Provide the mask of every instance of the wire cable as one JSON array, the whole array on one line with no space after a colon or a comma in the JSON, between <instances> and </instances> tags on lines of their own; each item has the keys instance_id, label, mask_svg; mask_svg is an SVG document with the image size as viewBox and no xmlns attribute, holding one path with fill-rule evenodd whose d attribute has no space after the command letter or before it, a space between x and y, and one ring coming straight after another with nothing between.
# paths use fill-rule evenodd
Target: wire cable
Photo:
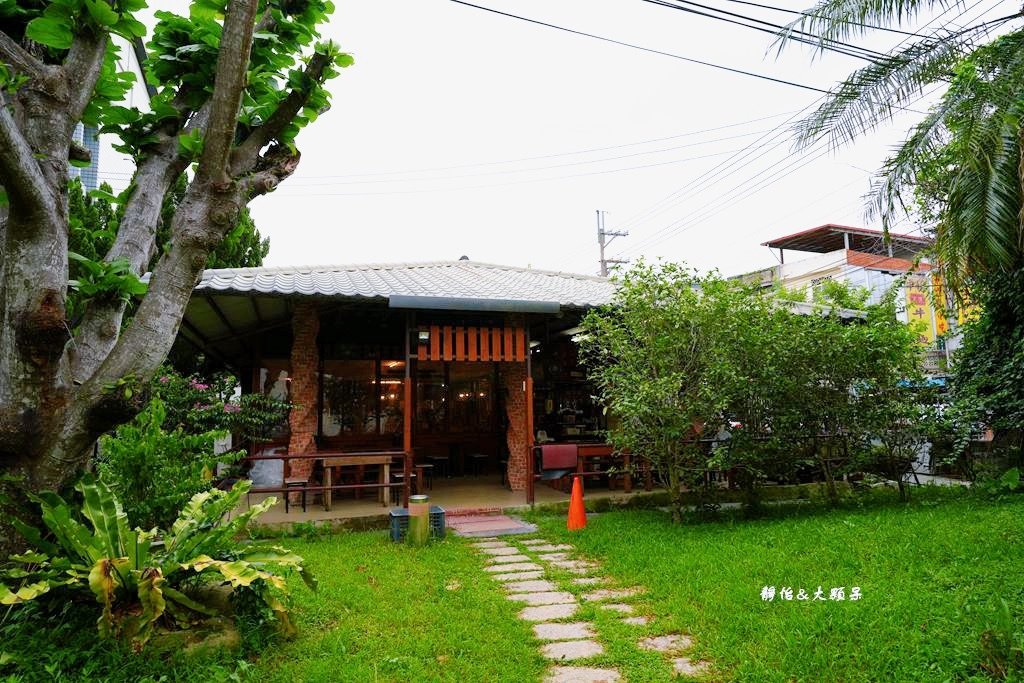
<instances>
[{"instance_id":1,"label":"wire cable","mask_svg":"<svg viewBox=\"0 0 1024 683\"><path fill-rule=\"evenodd\" d=\"M672 58L728 72L747 76L825 94L830 91L816 87L735 68L717 64L614 39L569 28L501 11L496 9L467 2L463 0L449 0L454 3L511 18L577 35L595 39L610 43Z\"/></svg>"}]
</instances>

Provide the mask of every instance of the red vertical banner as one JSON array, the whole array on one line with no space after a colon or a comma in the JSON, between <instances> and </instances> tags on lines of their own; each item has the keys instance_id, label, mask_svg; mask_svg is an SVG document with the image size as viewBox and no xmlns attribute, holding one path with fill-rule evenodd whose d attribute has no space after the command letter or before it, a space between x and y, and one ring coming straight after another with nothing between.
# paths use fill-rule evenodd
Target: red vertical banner
<instances>
[{"instance_id":1,"label":"red vertical banner","mask_svg":"<svg viewBox=\"0 0 1024 683\"><path fill-rule=\"evenodd\" d=\"M472 362L478 360L478 327L469 327L467 330L467 336L468 346L467 359Z\"/></svg>"},{"instance_id":2,"label":"red vertical banner","mask_svg":"<svg viewBox=\"0 0 1024 683\"><path fill-rule=\"evenodd\" d=\"M501 340L502 339L501 328L496 327L491 329L491 360L495 361L499 361L503 360Z\"/></svg>"},{"instance_id":3,"label":"red vertical banner","mask_svg":"<svg viewBox=\"0 0 1024 683\"><path fill-rule=\"evenodd\" d=\"M443 326L444 336L444 346L442 356L444 361L449 361L453 360L453 353L455 341L454 336L454 329L450 326Z\"/></svg>"},{"instance_id":4,"label":"red vertical banner","mask_svg":"<svg viewBox=\"0 0 1024 683\"><path fill-rule=\"evenodd\" d=\"M466 351L465 350L466 346L465 341L465 329L461 326L456 326L454 329L454 338L455 342L454 353L454 360L461 361L465 360Z\"/></svg>"},{"instance_id":5,"label":"red vertical banner","mask_svg":"<svg viewBox=\"0 0 1024 683\"><path fill-rule=\"evenodd\" d=\"M515 360L519 362L525 361L527 352L526 343L526 333L524 328L516 328L515 333L516 346L515 355Z\"/></svg>"},{"instance_id":6,"label":"red vertical banner","mask_svg":"<svg viewBox=\"0 0 1024 683\"><path fill-rule=\"evenodd\" d=\"M439 326L433 324L430 328L430 361L436 361L440 360L440 355L441 335Z\"/></svg>"},{"instance_id":7,"label":"red vertical banner","mask_svg":"<svg viewBox=\"0 0 1024 683\"><path fill-rule=\"evenodd\" d=\"M491 354L491 343L490 328L483 327L479 331L480 353L479 360L484 361L490 361L492 357Z\"/></svg>"}]
</instances>

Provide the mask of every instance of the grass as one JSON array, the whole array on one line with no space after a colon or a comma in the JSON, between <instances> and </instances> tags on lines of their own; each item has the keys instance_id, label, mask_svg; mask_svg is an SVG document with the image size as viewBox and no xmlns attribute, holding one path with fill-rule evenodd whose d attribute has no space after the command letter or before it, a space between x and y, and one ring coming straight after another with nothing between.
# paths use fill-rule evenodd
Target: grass
<instances>
[{"instance_id":1,"label":"grass","mask_svg":"<svg viewBox=\"0 0 1024 683\"><path fill-rule=\"evenodd\" d=\"M692 634L696 642L694 656L715 662L713 680L759 681L991 681L986 666L1024 642L1024 495L998 502L931 492L908 506L885 501L828 511L813 505L783 508L762 519L674 525L659 511L618 511L592 515L586 531L567 533L562 515L535 515L544 537L573 543L581 555L597 560L619 586L646 586L647 594L633 599L640 611L655 617L647 627L624 626L614 615L584 602L575 618L594 622L607 653L586 663L617 667L629 683L667 681L671 674L666 657L636 648L639 636L676 632ZM296 583L294 612L300 635L291 640L271 642L240 654L208 654L200 657L136 655L95 639L96 606L85 611L52 605L43 629L38 610L14 611L0 626L0 681L271 681L458 681L462 683L540 681L545 667L529 625L515 618L519 606L506 600L482 569L484 560L462 538L418 549L393 544L380 531L281 540L305 557L321 582L316 595ZM764 602L759 594L765 585L817 588L860 586L864 598L857 602ZM569 573L549 577L568 587Z\"/></svg>"},{"instance_id":2,"label":"grass","mask_svg":"<svg viewBox=\"0 0 1024 683\"><path fill-rule=\"evenodd\" d=\"M314 599L306 592L297 611L300 634L296 640L269 648L256 664L258 681L396 681L504 681L516 683L538 679L543 666L528 625L515 619L516 608L504 598L482 571L482 560L464 543L455 539L419 550L390 543L383 532L348 533L312 541L288 541L289 547L305 557L320 581L320 591Z\"/></svg>"},{"instance_id":3,"label":"grass","mask_svg":"<svg viewBox=\"0 0 1024 683\"><path fill-rule=\"evenodd\" d=\"M695 656L715 662L717 679L747 681L926 681L991 680L984 666L1005 653L985 651L994 634L1024 640L1024 500L1020 497L998 504L971 498L938 501L926 499L915 504L834 510L808 509L777 511L775 517L677 526L657 511L611 512L592 516L584 532L566 532L562 518L536 517L545 536L573 543L582 554L599 560L620 585L645 585L649 591L639 604L654 618L650 633L689 632L696 640ZM827 598L831 587L861 587L861 601L764 602L761 598L762 586L806 588L811 594L820 584ZM630 646L601 660L617 665L630 683L665 680L664 664ZM1011 625L999 630L1001 599L1009 605Z\"/></svg>"},{"instance_id":4,"label":"grass","mask_svg":"<svg viewBox=\"0 0 1024 683\"><path fill-rule=\"evenodd\" d=\"M300 633L292 640L258 644L243 656L225 653L190 657L175 655L168 660L148 651L139 656L96 639L95 620L99 613L97 604L74 610L52 605L48 615L32 606L31 613L14 613L0 628L0 682L51 681L176 681L210 683L218 681L325 682L487 681L517 683L539 679L544 666L529 626L516 618L517 607L504 598L483 570L483 561L465 542L455 539L420 549L392 544L383 530L304 539L282 539L281 543L304 556L320 583L315 595L294 579L295 621Z\"/></svg>"}]
</instances>

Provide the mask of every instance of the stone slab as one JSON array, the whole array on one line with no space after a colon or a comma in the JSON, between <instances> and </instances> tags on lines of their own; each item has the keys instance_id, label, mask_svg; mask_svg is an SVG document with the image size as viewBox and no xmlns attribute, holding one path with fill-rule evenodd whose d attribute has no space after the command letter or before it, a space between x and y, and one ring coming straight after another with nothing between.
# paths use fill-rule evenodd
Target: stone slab
<instances>
[{"instance_id":1,"label":"stone slab","mask_svg":"<svg viewBox=\"0 0 1024 683\"><path fill-rule=\"evenodd\" d=\"M601 644L593 640L574 640L548 643L542 646L542 653L546 658L554 660L574 660L597 656L604 653L604 649Z\"/></svg>"},{"instance_id":2,"label":"stone slab","mask_svg":"<svg viewBox=\"0 0 1024 683\"><path fill-rule=\"evenodd\" d=\"M595 602L607 600L628 598L636 595L642 592L642 588L632 587L631 588L613 589L601 589L584 594L581 597L583 601L591 602Z\"/></svg>"},{"instance_id":3,"label":"stone slab","mask_svg":"<svg viewBox=\"0 0 1024 683\"><path fill-rule=\"evenodd\" d=\"M520 551L515 547L508 545L501 545L492 547L480 548L481 552L487 555L497 556L520 555Z\"/></svg>"},{"instance_id":4,"label":"stone slab","mask_svg":"<svg viewBox=\"0 0 1024 683\"><path fill-rule=\"evenodd\" d=\"M525 621L541 622L558 620L570 617L574 615L578 608L577 604L572 603L568 604L559 604L525 607L519 614L519 618Z\"/></svg>"},{"instance_id":5,"label":"stone slab","mask_svg":"<svg viewBox=\"0 0 1024 683\"><path fill-rule=\"evenodd\" d=\"M630 625L639 626L643 626L651 623L652 619L647 616L633 616L621 619L622 623Z\"/></svg>"},{"instance_id":6,"label":"stone slab","mask_svg":"<svg viewBox=\"0 0 1024 683\"><path fill-rule=\"evenodd\" d=\"M542 578L544 574L543 571L517 571L519 572L502 573L491 575L496 580L508 583L511 582L516 582L536 580Z\"/></svg>"},{"instance_id":7,"label":"stone slab","mask_svg":"<svg viewBox=\"0 0 1024 683\"><path fill-rule=\"evenodd\" d=\"M606 603L598 605L602 608L624 614L633 614L634 609L631 605L622 603Z\"/></svg>"},{"instance_id":8,"label":"stone slab","mask_svg":"<svg viewBox=\"0 0 1024 683\"><path fill-rule=\"evenodd\" d=\"M551 668L545 678L543 683L617 683L621 680L621 676L615 669L580 667L556 666Z\"/></svg>"},{"instance_id":9,"label":"stone slab","mask_svg":"<svg viewBox=\"0 0 1024 683\"><path fill-rule=\"evenodd\" d=\"M554 544L546 543L544 544L536 544L532 545L531 550L537 552L549 552L570 551L574 550L573 546L566 544Z\"/></svg>"},{"instance_id":10,"label":"stone slab","mask_svg":"<svg viewBox=\"0 0 1024 683\"><path fill-rule=\"evenodd\" d=\"M607 582L609 580L605 577L579 577L571 579L571 584L582 586L591 586Z\"/></svg>"},{"instance_id":11,"label":"stone slab","mask_svg":"<svg viewBox=\"0 0 1024 683\"><path fill-rule=\"evenodd\" d=\"M595 637L592 624L587 622L573 622L571 623L546 623L534 624L533 629L535 634L538 639L551 641L560 640L570 640L591 639Z\"/></svg>"},{"instance_id":12,"label":"stone slab","mask_svg":"<svg viewBox=\"0 0 1024 683\"><path fill-rule=\"evenodd\" d=\"M474 547L479 549L492 548L511 548L513 547L506 542L498 540L489 540L485 541L475 542L471 544Z\"/></svg>"},{"instance_id":13,"label":"stone slab","mask_svg":"<svg viewBox=\"0 0 1024 683\"><path fill-rule=\"evenodd\" d=\"M503 555L487 557L489 565L494 565L527 562L533 561L528 556L516 553L516 554Z\"/></svg>"},{"instance_id":14,"label":"stone slab","mask_svg":"<svg viewBox=\"0 0 1024 683\"><path fill-rule=\"evenodd\" d=\"M524 545L529 546L543 545L547 545L550 543L546 539L536 538L531 539L526 539L519 542Z\"/></svg>"},{"instance_id":15,"label":"stone slab","mask_svg":"<svg viewBox=\"0 0 1024 683\"><path fill-rule=\"evenodd\" d=\"M532 562L516 562L508 564L497 564L486 566L485 571L494 573L503 572L532 571L541 571L544 569L539 565Z\"/></svg>"},{"instance_id":16,"label":"stone slab","mask_svg":"<svg viewBox=\"0 0 1024 683\"><path fill-rule=\"evenodd\" d=\"M557 560L551 562L551 565L563 569L569 570L590 569L596 568L596 564L591 562L580 560Z\"/></svg>"},{"instance_id":17,"label":"stone slab","mask_svg":"<svg viewBox=\"0 0 1024 683\"><path fill-rule=\"evenodd\" d=\"M545 592L520 593L509 595L508 598L515 601L523 602L529 605L539 605L566 604L575 603L575 598L570 592L554 591L547 591Z\"/></svg>"},{"instance_id":18,"label":"stone slab","mask_svg":"<svg viewBox=\"0 0 1024 683\"><path fill-rule=\"evenodd\" d=\"M638 642L638 647L642 649L660 652L677 652L688 649L692 646L693 640L689 636L678 634L667 634L669 635L655 636L645 638Z\"/></svg>"},{"instance_id":19,"label":"stone slab","mask_svg":"<svg viewBox=\"0 0 1024 683\"><path fill-rule=\"evenodd\" d=\"M550 581L544 580L526 580L506 583L505 588L508 592L513 593L544 592L557 590L557 586Z\"/></svg>"},{"instance_id":20,"label":"stone slab","mask_svg":"<svg viewBox=\"0 0 1024 683\"><path fill-rule=\"evenodd\" d=\"M709 670L710 666L709 662L702 661L692 662L689 658L681 657L672 660L673 668L677 675L698 676L705 674Z\"/></svg>"},{"instance_id":21,"label":"stone slab","mask_svg":"<svg viewBox=\"0 0 1024 683\"><path fill-rule=\"evenodd\" d=\"M537 559L544 561L562 561L570 559L571 556L567 553L563 552L559 552L557 553L551 553L541 554L537 555Z\"/></svg>"}]
</instances>

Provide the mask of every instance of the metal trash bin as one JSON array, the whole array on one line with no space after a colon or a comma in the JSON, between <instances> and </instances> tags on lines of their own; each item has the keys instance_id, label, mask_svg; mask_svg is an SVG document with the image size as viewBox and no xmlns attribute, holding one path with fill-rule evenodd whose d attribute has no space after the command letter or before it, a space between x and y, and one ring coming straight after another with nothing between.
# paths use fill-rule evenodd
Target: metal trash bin
<instances>
[{"instance_id":1,"label":"metal trash bin","mask_svg":"<svg viewBox=\"0 0 1024 683\"><path fill-rule=\"evenodd\" d=\"M402 542L407 538L409 523L409 511L403 508L395 508L390 511L390 537L392 541L398 543ZM431 537L435 539L444 539L446 531L446 514L444 509L439 506L431 505L429 511L429 524Z\"/></svg>"}]
</instances>

